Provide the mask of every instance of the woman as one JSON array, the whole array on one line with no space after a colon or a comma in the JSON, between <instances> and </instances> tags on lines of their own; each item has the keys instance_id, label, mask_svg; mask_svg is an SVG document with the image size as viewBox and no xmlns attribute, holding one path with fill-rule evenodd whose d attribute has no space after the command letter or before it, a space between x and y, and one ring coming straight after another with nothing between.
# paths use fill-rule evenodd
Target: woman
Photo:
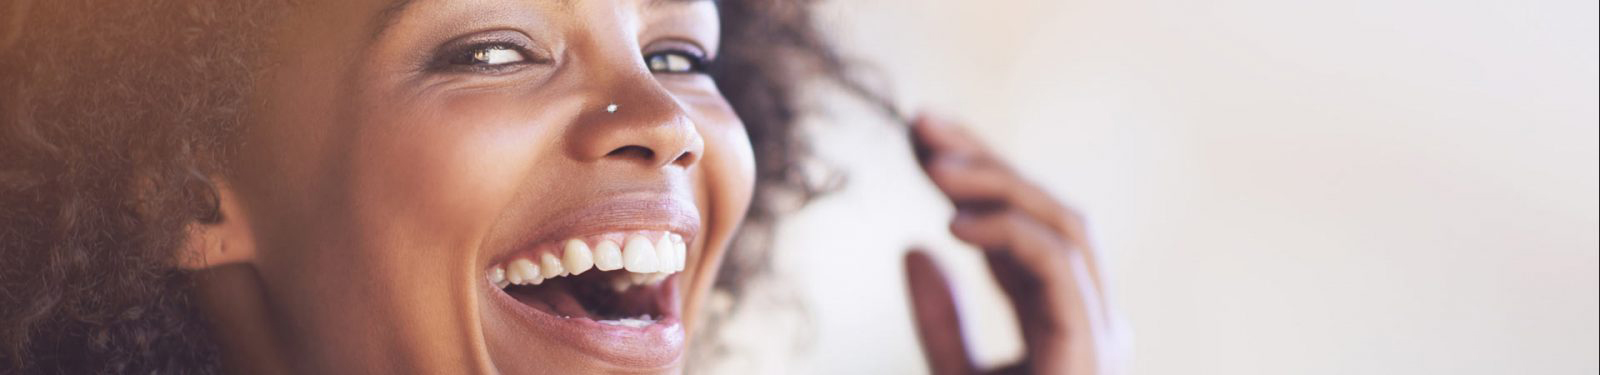
<instances>
[{"instance_id":1,"label":"woman","mask_svg":"<svg viewBox=\"0 0 1600 375\"><path fill-rule=\"evenodd\" d=\"M3 57L3 199L4 367L34 372L480 373L675 372L681 370L689 336L708 324L700 310L713 287L735 290L760 259L751 246L733 246L739 232L765 229L774 219L773 199L811 193L796 167L805 152L795 134L799 80L821 75L863 94L810 25L806 3L761 1L627 0L494 1L382 0L303 2L261 0L230 2L155 2L20 1L9 4L0 44ZM1039 189L1024 182L966 134L937 120L921 119L912 128L929 175L959 208L951 231L983 249L1021 316L1030 356L1011 371L1092 374L1104 367L1106 324L1095 270L1077 218ZM926 257L914 252L906 260L924 346L936 373L972 372L944 281Z\"/></svg>"}]
</instances>

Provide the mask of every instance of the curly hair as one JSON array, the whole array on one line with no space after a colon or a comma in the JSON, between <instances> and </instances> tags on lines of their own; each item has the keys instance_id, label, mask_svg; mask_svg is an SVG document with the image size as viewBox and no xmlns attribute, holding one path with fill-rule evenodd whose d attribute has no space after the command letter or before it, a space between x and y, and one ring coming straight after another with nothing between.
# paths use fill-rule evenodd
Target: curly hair
<instances>
[{"instance_id":1,"label":"curly hair","mask_svg":"<svg viewBox=\"0 0 1600 375\"><path fill-rule=\"evenodd\" d=\"M266 67L250 51L263 50L271 23L285 5L282 0L174 1L17 0L0 19L0 372L93 373L207 373L219 370L219 352L194 302L192 274L179 269L180 245L191 223L218 221L216 190L206 176L227 173L226 160L237 142L252 84ZM819 34L810 13L814 0L721 0L723 47L710 72L747 128L756 155L758 180L753 206L714 287L739 297L742 283L766 271L771 229L785 210L826 190L807 178L809 151L798 125L807 112L801 93L803 84L827 81L886 109L888 102L850 78L849 66Z\"/></svg>"}]
</instances>

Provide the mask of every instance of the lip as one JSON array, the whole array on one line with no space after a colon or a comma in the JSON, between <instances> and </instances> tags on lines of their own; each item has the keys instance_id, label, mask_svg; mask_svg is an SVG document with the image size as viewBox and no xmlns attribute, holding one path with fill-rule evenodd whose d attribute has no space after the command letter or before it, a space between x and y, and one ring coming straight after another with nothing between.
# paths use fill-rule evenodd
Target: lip
<instances>
[{"instance_id":1,"label":"lip","mask_svg":"<svg viewBox=\"0 0 1600 375\"><path fill-rule=\"evenodd\" d=\"M664 312L664 316L653 324L638 328L603 324L587 319L558 317L523 304L508 294L490 286L492 305L514 316L513 322L520 332L533 332L543 337L551 338L581 352L619 367L643 370L668 368L675 364L685 351L685 335L679 314L677 283L674 276L662 282L668 299L673 307Z\"/></svg>"},{"instance_id":2,"label":"lip","mask_svg":"<svg viewBox=\"0 0 1600 375\"><path fill-rule=\"evenodd\" d=\"M694 205L681 199L662 194L635 193L618 195L604 201L571 209L562 210L564 214L542 222L512 247L497 250L485 259L503 258L517 252L529 250L541 245L556 244L569 238L612 232L643 231L665 231L679 234L686 243L692 243L700 228L700 216Z\"/></svg>"},{"instance_id":3,"label":"lip","mask_svg":"<svg viewBox=\"0 0 1600 375\"><path fill-rule=\"evenodd\" d=\"M669 368L679 361L685 351L685 335L681 318L682 302L677 281L683 273L662 280L664 308L656 323L641 328L602 324L593 320L555 316L527 305L485 281L479 282L489 293L489 305L508 316L515 335L528 334L549 338L579 352L620 368L645 370ZM486 260L502 258L540 246L578 237L613 232L642 231L666 231L683 235L685 243L692 243L700 228L700 216L694 205L680 198L657 192L607 194L605 200L581 206L558 210L561 214L538 223L536 228L530 228L515 245L495 250ZM479 268L488 268L487 262Z\"/></svg>"}]
</instances>

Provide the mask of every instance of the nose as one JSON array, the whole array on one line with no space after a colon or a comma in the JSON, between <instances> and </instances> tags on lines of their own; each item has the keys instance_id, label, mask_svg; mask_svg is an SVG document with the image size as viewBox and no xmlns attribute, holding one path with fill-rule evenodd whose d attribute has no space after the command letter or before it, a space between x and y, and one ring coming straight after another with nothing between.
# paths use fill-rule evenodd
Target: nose
<instances>
[{"instance_id":1,"label":"nose","mask_svg":"<svg viewBox=\"0 0 1600 375\"><path fill-rule=\"evenodd\" d=\"M674 97L647 72L638 72L615 80L604 87L578 116L573 128L570 146L575 158L583 161L630 164L653 169L672 167L689 168L699 161L704 151L704 143L695 124Z\"/></svg>"}]
</instances>

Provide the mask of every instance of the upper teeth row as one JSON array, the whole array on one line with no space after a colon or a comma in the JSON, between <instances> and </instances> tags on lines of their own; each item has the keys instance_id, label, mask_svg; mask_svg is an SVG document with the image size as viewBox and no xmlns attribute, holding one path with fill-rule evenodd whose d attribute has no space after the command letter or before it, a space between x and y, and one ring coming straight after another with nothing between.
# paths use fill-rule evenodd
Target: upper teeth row
<instances>
[{"instance_id":1,"label":"upper teeth row","mask_svg":"<svg viewBox=\"0 0 1600 375\"><path fill-rule=\"evenodd\" d=\"M510 285L538 285L547 279L570 275L579 275L592 268L604 271L623 269L629 272L657 276L657 280L684 269L686 265L687 248L682 236L669 232L653 243L642 234L629 235L621 246L609 239L601 239L592 247L581 239L571 239L566 242L559 258L550 252L541 253L536 261L529 255L522 255L488 270L487 280L501 288Z\"/></svg>"}]
</instances>

